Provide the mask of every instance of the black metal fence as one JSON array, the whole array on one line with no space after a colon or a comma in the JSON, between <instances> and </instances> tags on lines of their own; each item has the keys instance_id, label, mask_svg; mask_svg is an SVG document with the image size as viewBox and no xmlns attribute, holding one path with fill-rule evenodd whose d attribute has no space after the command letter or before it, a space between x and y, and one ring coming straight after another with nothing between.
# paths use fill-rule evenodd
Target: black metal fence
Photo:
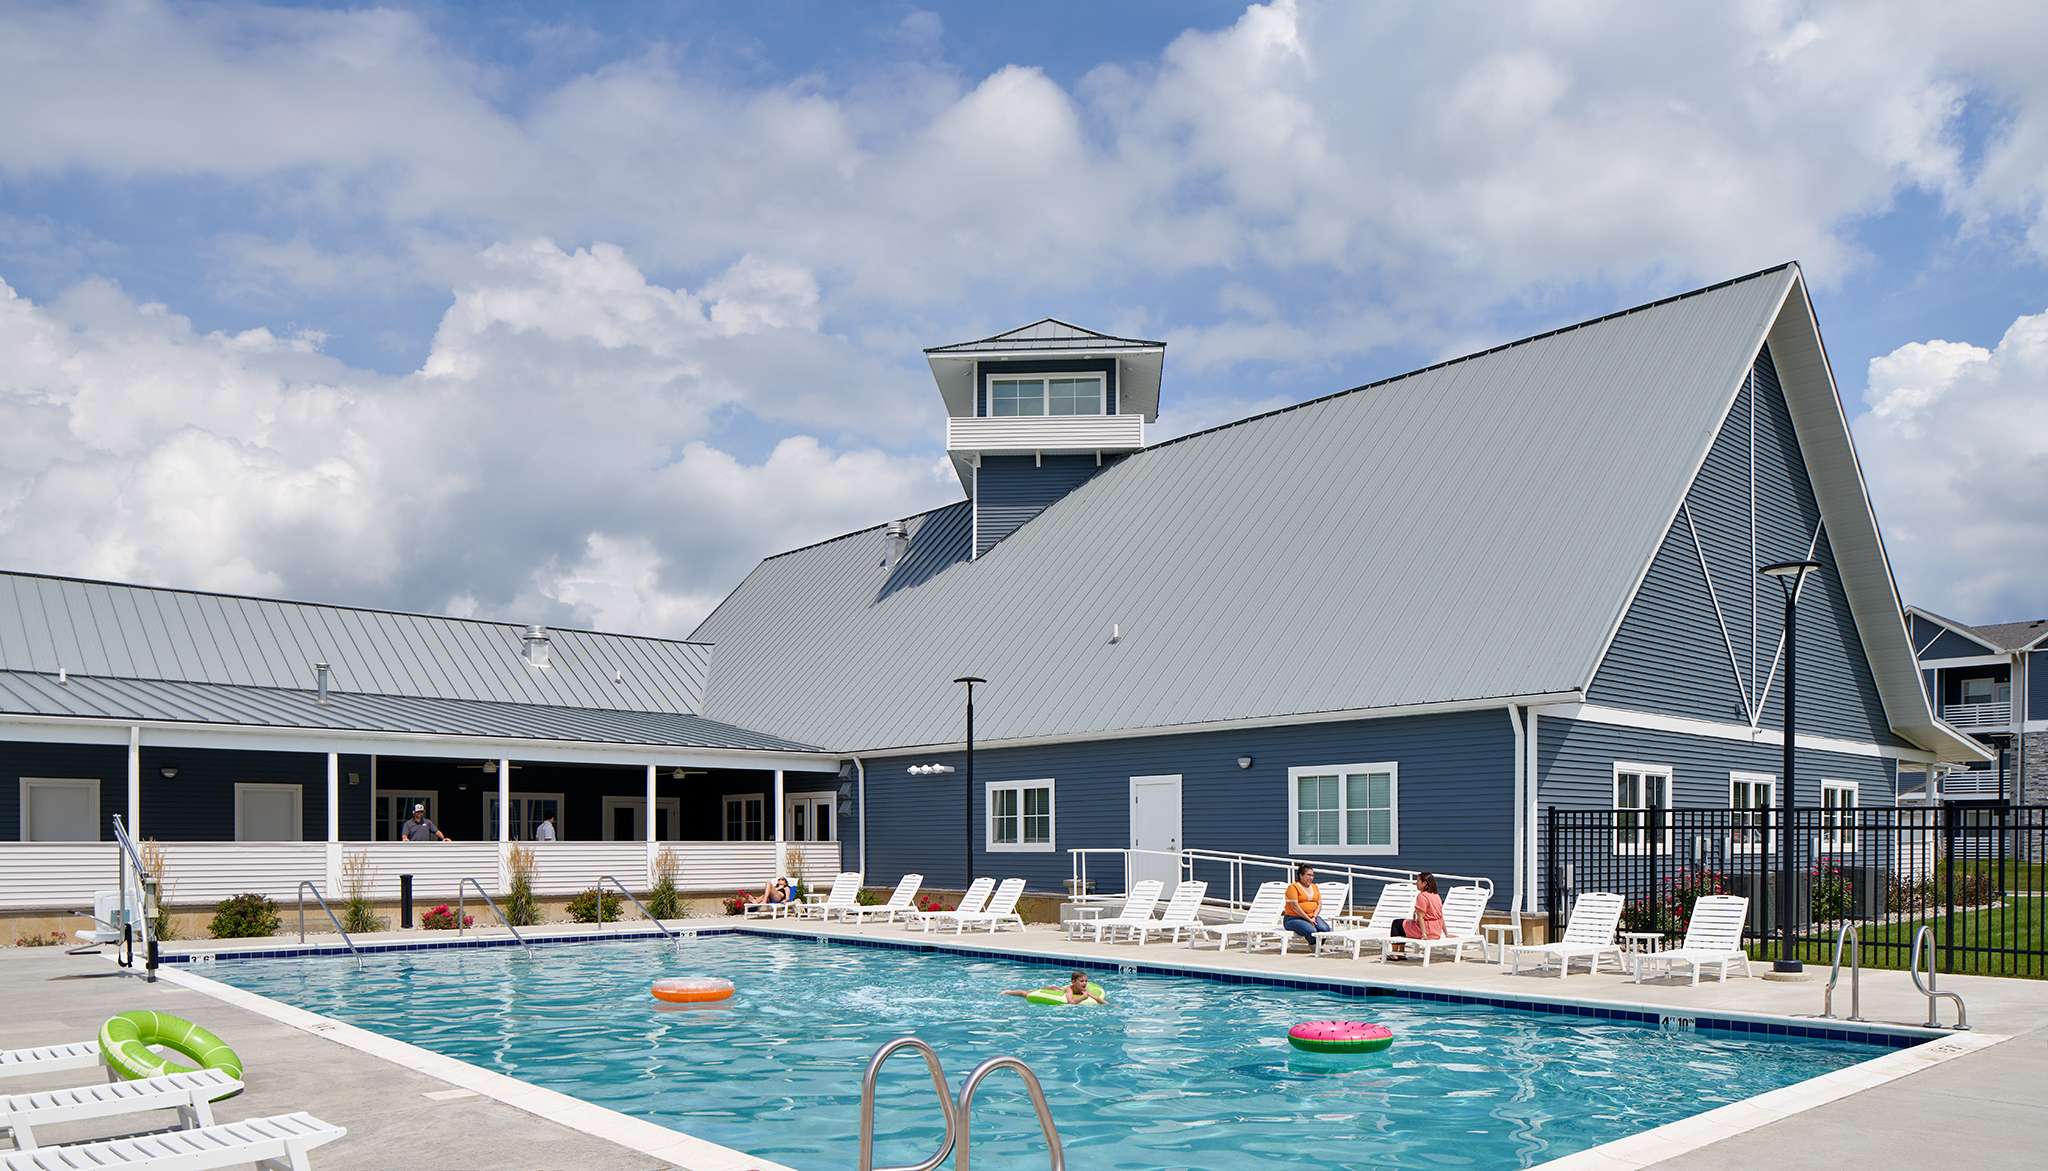
<instances>
[{"instance_id":1,"label":"black metal fence","mask_svg":"<svg viewBox=\"0 0 2048 1171\"><path fill-rule=\"evenodd\" d=\"M1841 926L1855 923L1865 966L1905 969L1918 928L1932 926L1938 970L2048 979L2048 807L1928 808L1688 809L1548 810L1542 883L1553 939L1561 933L1571 905L1580 892L1609 891L1626 897L1622 930L1683 935L1694 898L1715 893L1746 895L1750 901L1744 943L1753 959L1780 958L1781 893L1789 875L1794 956L1808 963L1828 963Z\"/></svg>"}]
</instances>

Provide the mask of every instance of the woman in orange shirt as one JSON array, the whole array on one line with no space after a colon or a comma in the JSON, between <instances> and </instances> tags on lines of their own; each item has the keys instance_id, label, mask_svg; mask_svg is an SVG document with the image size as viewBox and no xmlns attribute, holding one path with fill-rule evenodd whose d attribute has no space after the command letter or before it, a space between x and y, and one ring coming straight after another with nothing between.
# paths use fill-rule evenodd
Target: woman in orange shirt
<instances>
[{"instance_id":1,"label":"woman in orange shirt","mask_svg":"<svg viewBox=\"0 0 2048 1171\"><path fill-rule=\"evenodd\" d=\"M1286 889L1283 926L1301 935L1313 945L1316 932L1330 931L1330 924L1319 916L1321 894L1313 866L1304 864L1298 868L1296 880Z\"/></svg>"},{"instance_id":2,"label":"woman in orange shirt","mask_svg":"<svg viewBox=\"0 0 2048 1171\"><path fill-rule=\"evenodd\" d=\"M1443 905L1433 873L1423 872L1417 878L1418 893L1414 909L1416 918L1395 921L1391 927L1391 935L1396 938L1438 939L1444 936ZM1402 960L1404 952L1401 945L1396 944L1390 959Z\"/></svg>"}]
</instances>

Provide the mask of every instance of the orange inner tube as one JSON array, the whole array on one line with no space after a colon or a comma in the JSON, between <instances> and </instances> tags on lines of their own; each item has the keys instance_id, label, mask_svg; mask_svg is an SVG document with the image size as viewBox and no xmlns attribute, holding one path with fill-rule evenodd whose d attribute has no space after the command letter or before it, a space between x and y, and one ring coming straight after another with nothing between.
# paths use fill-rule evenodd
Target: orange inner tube
<instances>
[{"instance_id":1,"label":"orange inner tube","mask_svg":"<svg viewBox=\"0 0 2048 1171\"><path fill-rule=\"evenodd\" d=\"M722 978L708 977L690 977L686 978L669 978L656 981L651 987L651 993L656 999L672 1003L706 1002L723 1000L733 996L734 986L731 981Z\"/></svg>"}]
</instances>

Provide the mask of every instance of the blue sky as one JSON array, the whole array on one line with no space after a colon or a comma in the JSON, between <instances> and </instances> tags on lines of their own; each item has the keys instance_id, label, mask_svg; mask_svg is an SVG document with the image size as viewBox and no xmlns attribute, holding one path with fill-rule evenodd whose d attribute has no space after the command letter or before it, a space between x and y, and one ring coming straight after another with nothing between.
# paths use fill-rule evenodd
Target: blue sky
<instances>
[{"instance_id":1,"label":"blue sky","mask_svg":"<svg viewBox=\"0 0 2048 1171\"><path fill-rule=\"evenodd\" d=\"M2048 19L2033 6L1789 3L1214 4L456 3L367 8L123 1L0 7L0 413L0 550L10 568L661 634L682 635L763 555L959 498L942 454L943 415L918 351L1049 316L1170 343L1158 439L1792 259L1805 267L1905 600L1978 623L2048 615L2048 73Z\"/></svg>"}]
</instances>

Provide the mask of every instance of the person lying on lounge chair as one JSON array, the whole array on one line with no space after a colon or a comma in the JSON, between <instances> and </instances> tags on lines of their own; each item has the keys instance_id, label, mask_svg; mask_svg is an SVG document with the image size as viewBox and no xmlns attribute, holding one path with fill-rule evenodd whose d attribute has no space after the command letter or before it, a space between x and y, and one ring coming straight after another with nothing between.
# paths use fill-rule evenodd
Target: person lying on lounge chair
<instances>
[{"instance_id":1,"label":"person lying on lounge chair","mask_svg":"<svg viewBox=\"0 0 2048 1171\"><path fill-rule=\"evenodd\" d=\"M1391 926L1391 935L1396 938L1438 939L1444 936L1443 905L1434 875L1423 871L1416 879L1417 895L1413 919L1396 920ZM1389 959L1401 960L1405 951L1399 944L1395 944Z\"/></svg>"},{"instance_id":2,"label":"person lying on lounge chair","mask_svg":"<svg viewBox=\"0 0 2048 1171\"><path fill-rule=\"evenodd\" d=\"M765 886L761 897L757 902L748 904L747 907L786 904L793 902L793 894L786 878L777 878Z\"/></svg>"},{"instance_id":3,"label":"person lying on lounge chair","mask_svg":"<svg viewBox=\"0 0 2048 1171\"><path fill-rule=\"evenodd\" d=\"M1088 978L1084 972L1078 970L1071 972L1069 985L1064 986L1052 986L1034 991L1062 996L1066 1004L1079 1004L1092 1001L1098 1004L1107 1005L1106 997L1099 993L1090 991ZM1033 990L1004 990L1003 995L1027 997L1033 994Z\"/></svg>"}]
</instances>

